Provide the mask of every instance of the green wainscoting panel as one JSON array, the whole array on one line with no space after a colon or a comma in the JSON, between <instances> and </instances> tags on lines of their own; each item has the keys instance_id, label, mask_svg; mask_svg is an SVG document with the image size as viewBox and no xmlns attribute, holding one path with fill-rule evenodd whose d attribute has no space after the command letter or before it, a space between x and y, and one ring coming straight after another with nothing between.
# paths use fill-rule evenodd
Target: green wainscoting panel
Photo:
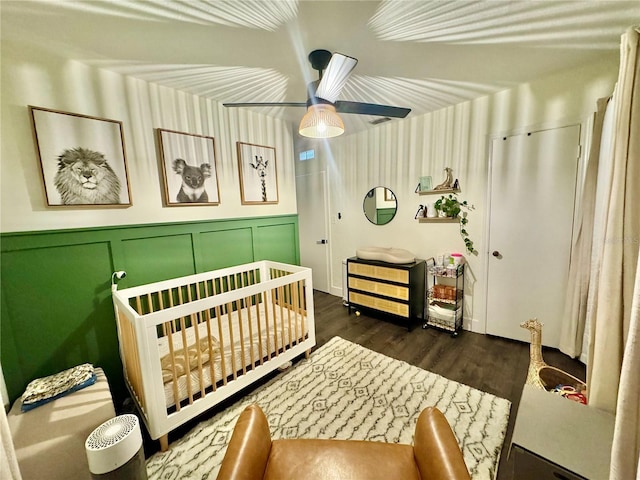
<instances>
[{"instance_id":1,"label":"green wainscoting panel","mask_svg":"<svg viewBox=\"0 0 640 480\"><path fill-rule=\"evenodd\" d=\"M16 346L13 340L14 336L11 322L8 321L9 315L6 302L2 301L0 304L0 325L1 329L0 336L0 348L1 362L3 366L3 374L8 392L19 392L23 386L21 380L24 376L20 367L20 360ZM12 375L7 376L6 365L12 365L16 373Z\"/></svg>"},{"instance_id":2,"label":"green wainscoting panel","mask_svg":"<svg viewBox=\"0 0 640 480\"><path fill-rule=\"evenodd\" d=\"M376 210L377 215L376 222L377 225L384 225L390 222L394 217L396 213L396 208L382 208Z\"/></svg>"},{"instance_id":3,"label":"green wainscoting panel","mask_svg":"<svg viewBox=\"0 0 640 480\"><path fill-rule=\"evenodd\" d=\"M2 362L4 375L14 384L16 375L29 379L51 374L50 365L59 365L63 368L90 361L112 370L119 368L119 360L111 354L117 347L117 342L108 323L96 320L113 315L109 278L111 274L110 247L108 242L86 244L74 244L66 246L54 246L6 252L2 254L2 301L8 313L2 319L2 335L4 341L5 327L9 326L17 357L14 364L6 364L3 354Z\"/></svg>"},{"instance_id":4,"label":"green wainscoting panel","mask_svg":"<svg viewBox=\"0 0 640 480\"><path fill-rule=\"evenodd\" d=\"M297 234L297 226L292 224L284 224L280 225L274 225L258 227L256 231L257 260L269 260L287 263L299 263L299 255L297 251L291 248L291 241L289 239L294 235L296 239L295 244L299 245Z\"/></svg>"},{"instance_id":5,"label":"green wainscoting panel","mask_svg":"<svg viewBox=\"0 0 640 480\"><path fill-rule=\"evenodd\" d=\"M81 363L89 362L104 368L117 404L127 396L123 380L111 294L111 275L114 270L125 270L128 276L119 283L122 288L263 259L299 264L298 215L279 216L180 223L107 227L87 229L9 233L0 235L1 314L0 323L0 359L11 402L20 396L29 381L37 377L52 374Z\"/></svg>"},{"instance_id":6,"label":"green wainscoting panel","mask_svg":"<svg viewBox=\"0 0 640 480\"><path fill-rule=\"evenodd\" d=\"M131 239L123 239L121 244L123 252L125 270L130 282L137 285L189 275L196 273L196 268L191 234L174 235L168 234L161 236L144 237Z\"/></svg>"},{"instance_id":7,"label":"green wainscoting panel","mask_svg":"<svg viewBox=\"0 0 640 480\"><path fill-rule=\"evenodd\" d=\"M251 262L254 261L253 238L253 228L238 228L235 229L205 232L200 234L200 241L201 263L203 267L203 271L208 271Z\"/></svg>"}]
</instances>

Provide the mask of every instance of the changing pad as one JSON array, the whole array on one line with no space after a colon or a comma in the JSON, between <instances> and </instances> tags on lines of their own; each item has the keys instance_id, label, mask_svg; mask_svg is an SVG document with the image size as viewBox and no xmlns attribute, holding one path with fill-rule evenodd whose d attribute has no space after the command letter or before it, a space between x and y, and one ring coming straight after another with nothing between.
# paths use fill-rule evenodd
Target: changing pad
<instances>
[{"instance_id":1,"label":"changing pad","mask_svg":"<svg viewBox=\"0 0 640 480\"><path fill-rule=\"evenodd\" d=\"M404 249L379 247L370 246L356 249L356 255L359 259L368 260L376 260L394 264L406 264L415 262L415 255L407 250Z\"/></svg>"}]
</instances>

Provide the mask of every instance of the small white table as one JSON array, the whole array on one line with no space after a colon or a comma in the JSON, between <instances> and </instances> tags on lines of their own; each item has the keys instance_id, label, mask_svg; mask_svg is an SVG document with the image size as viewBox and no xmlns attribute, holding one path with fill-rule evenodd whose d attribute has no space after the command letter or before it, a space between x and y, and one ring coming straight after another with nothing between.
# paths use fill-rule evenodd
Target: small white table
<instances>
[{"instance_id":1,"label":"small white table","mask_svg":"<svg viewBox=\"0 0 640 480\"><path fill-rule=\"evenodd\" d=\"M536 388L530 385L525 385L518 410L509 454L513 457L513 478L520 480L564 479L577 480L585 479L594 480L607 480L609 476L610 457L615 418L613 414L563 398L558 395Z\"/></svg>"}]
</instances>

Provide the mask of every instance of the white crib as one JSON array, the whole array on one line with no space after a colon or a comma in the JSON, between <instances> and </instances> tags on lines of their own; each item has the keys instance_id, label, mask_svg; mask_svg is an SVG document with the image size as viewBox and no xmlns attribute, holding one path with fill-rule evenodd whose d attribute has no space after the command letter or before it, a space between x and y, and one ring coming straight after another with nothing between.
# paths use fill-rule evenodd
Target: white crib
<instances>
[{"instance_id":1,"label":"white crib","mask_svg":"<svg viewBox=\"0 0 640 480\"><path fill-rule=\"evenodd\" d=\"M169 432L303 353L308 355L315 342L311 269L269 261L260 261L252 263L120 290L113 288L113 298L117 321L120 352L127 386L153 439L160 439L161 450L167 450Z\"/></svg>"}]
</instances>

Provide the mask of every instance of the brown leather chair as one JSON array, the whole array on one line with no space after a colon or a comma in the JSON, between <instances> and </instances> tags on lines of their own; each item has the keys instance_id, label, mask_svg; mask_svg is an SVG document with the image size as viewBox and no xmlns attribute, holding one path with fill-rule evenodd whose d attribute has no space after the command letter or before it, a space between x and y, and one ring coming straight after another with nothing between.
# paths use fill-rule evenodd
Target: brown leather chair
<instances>
[{"instance_id":1,"label":"brown leather chair","mask_svg":"<svg viewBox=\"0 0 640 480\"><path fill-rule=\"evenodd\" d=\"M237 422L218 475L218 480L291 480L295 479L404 480L445 480L471 479L456 439L445 417L437 408L429 407L420 414L415 431L414 446L402 444L349 440L293 439L272 440L267 419L258 405L250 405L242 413Z\"/></svg>"}]
</instances>

